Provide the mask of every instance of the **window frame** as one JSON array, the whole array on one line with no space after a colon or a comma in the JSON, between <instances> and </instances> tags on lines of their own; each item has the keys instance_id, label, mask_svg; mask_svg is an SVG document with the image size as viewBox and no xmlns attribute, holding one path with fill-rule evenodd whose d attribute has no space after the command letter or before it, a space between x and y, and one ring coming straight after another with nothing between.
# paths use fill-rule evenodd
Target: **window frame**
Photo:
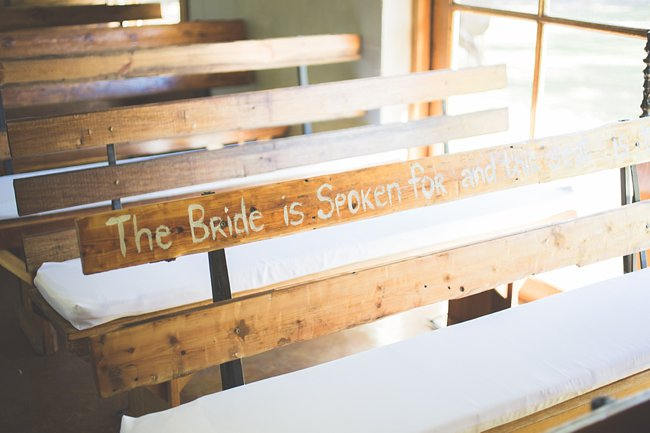
<instances>
[{"instance_id":1,"label":"window frame","mask_svg":"<svg viewBox=\"0 0 650 433\"><path fill-rule=\"evenodd\" d=\"M414 0L415 4L425 1L430 2L430 19L428 29L424 28L414 29L414 35L427 30L431 37L429 57L430 69L446 69L451 67L451 63L453 47L454 13L465 12L532 21L536 23L536 36L531 105L530 112L530 128L529 135L531 139L535 138L537 114L541 81L541 72L543 64L544 38L544 31L545 25L556 25L612 34L633 38L646 39L649 31L645 29L606 24L595 22L564 18L547 14L547 0L537 0L538 8L537 13L520 12L502 9L461 4L453 0ZM430 104L427 109L420 109L417 114L433 115L444 114L444 107L442 101L435 101ZM413 64L422 64L422 58L414 59ZM413 56L419 55L414 47ZM640 58L644 53L639 53Z\"/></svg>"}]
</instances>

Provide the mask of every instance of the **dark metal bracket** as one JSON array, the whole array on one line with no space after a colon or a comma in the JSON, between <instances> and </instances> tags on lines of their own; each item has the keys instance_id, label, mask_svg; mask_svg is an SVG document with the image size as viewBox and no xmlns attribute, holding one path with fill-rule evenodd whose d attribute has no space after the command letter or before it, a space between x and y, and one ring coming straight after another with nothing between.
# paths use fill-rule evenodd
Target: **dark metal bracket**
<instances>
[{"instance_id":1,"label":"dark metal bracket","mask_svg":"<svg viewBox=\"0 0 650 433\"><path fill-rule=\"evenodd\" d=\"M300 87L309 85L308 69L306 65L301 65L297 67L298 80ZM302 130L303 134L311 134L313 131L311 122L307 122L302 124Z\"/></svg>"},{"instance_id":2,"label":"dark metal bracket","mask_svg":"<svg viewBox=\"0 0 650 433\"><path fill-rule=\"evenodd\" d=\"M226 258L224 248L219 250L209 251L208 256L213 302L226 300L232 297L228 273ZM224 390L243 385L245 384L241 359L236 359L224 363L220 365L222 388Z\"/></svg>"},{"instance_id":3,"label":"dark metal bracket","mask_svg":"<svg viewBox=\"0 0 650 433\"><path fill-rule=\"evenodd\" d=\"M109 144L105 147L107 148L107 152L108 166L112 166L116 165L116 152L114 144ZM117 210L122 208L121 198L116 198L111 200L111 204L112 210Z\"/></svg>"},{"instance_id":4,"label":"dark metal bracket","mask_svg":"<svg viewBox=\"0 0 650 433\"><path fill-rule=\"evenodd\" d=\"M232 297L226 258L224 249L209 251L208 256L213 302L217 302L233 298ZM220 364L220 370L222 386L222 390L225 390L246 384L245 383L241 358ZM307 86L309 83L307 66L302 65L297 67L298 81L300 86ZM303 134L312 134L312 124L308 122L302 125Z\"/></svg>"},{"instance_id":5,"label":"dark metal bracket","mask_svg":"<svg viewBox=\"0 0 650 433\"><path fill-rule=\"evenodd\" d=\"M640 201L640 194L637 167L635 166L621 168L621 201L623 205ZM645 47L646 55L643 61L645 65L643 72L644 77L643 92L643 97L640 107L642 111L640 118L644 118L650 116L650 31L647 32L647 42ZM624 272L627 273L634 271L634 255L628 255L623 257ZM639 256L640 268L644 270L647 266L646 251L640 251ZM631 194L628 193L628 187L631 187Z\"/></svg>"}]
</instances>

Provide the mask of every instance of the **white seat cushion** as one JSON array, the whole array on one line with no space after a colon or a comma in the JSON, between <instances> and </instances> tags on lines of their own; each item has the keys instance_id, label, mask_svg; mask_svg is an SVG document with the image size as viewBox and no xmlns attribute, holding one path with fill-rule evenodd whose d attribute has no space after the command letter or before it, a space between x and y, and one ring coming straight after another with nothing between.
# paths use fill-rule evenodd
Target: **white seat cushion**
<instances>
[{"instance_id":1,"label":"white seat cushion","mask_svg":"<svg viewBox=\"0 0 650 433\"><path fill-rule=\"evenodd\" d=\"M138 418L123 417L121 433L296 432L434 432L479 431L514 420L641 371L650 368L650 313L650 270L644 270L608 281L585 287L393 344L292 373L268 379L204 397L172 409Z\"/></svg>"},{"instance_id":2,"label":"white seat cushion","mask_svg":"<svg viewBox=\"0 0 650 433\"><path fill-rule=\"evenodd\" d=\"M260 287L350 264L449 241L459 238L501 231L539 220L571 208L573 196L571 190L542 185L506 191L346 224L229 248L226 252L232 291L236 292ZM79 258L61 263L44 263L35 277L35 285L51 306L78 329L84 329L121 317L146 313L209 299L211 295L207 254L182 257L173 262L163 262L122 269L86 276L82 274Z\"/></svg>"}]
</instances>

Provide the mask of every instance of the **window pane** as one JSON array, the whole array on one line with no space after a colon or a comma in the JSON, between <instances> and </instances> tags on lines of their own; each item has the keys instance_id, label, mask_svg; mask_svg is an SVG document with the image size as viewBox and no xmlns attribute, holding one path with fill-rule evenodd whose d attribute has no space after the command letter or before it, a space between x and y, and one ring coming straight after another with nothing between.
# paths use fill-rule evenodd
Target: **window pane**
<instances>
[{"instance_id":1,"label":"window pane","mask_svg":"<svg viewBox=\"0 0 650 433\"><path fill-rule=\"evenodd\" d=\"M542 64L543 89L540 95L536 136L547 136L596 127L609 122L638 117L640 113L639 107L642 97L644 41L640 39L630 38L559 26L547 25L545 29L545 49ZM557 182L571 187L575 193L574 208L580 216L620 206L619 170L609 170ZM621 258L616 258L590 266L588 270L571 267L549 273L542 278L561 287L569 288L619 275L622 271Z\"/></svg>"},{"instance_id":2,"label":"window pane","mask_svg":"<svg viewBox=\"0 0 650 433\"><path fill-rule=\"evenodd\" d=\"M536 24L529 21L519 20L467 13L460 13L458 19L458 30L453 49L453 67L458 68L485 65L506 64L508 84L505 89L452 97L448 99L447 113L456 114L494 108L509 107L509 128L507 132L480 137L451 141L449 147L451 152L468 150L475 148L524 140L528 138L534 64L534 52L536 33Z\"/></svg>"},{"instance_id":3,"label":"window pane","mask_svg":"<svg viewBox=\"0 0 650 433\"><path fill-rule=\"evenodd\" d=\"M642 39L630 38L559 26L547 25L545 29L545 51L542 63L543 69L543 89L538 110L537 135L545 135L561 133L598 126L603 123L632 118L639 116L642 96L644 47L645 43Z\"/></svg>"},{"instance_id":4,"label":"window pane","mask_svg":"<svg viewBox=\"0 0 650 433\"><path fill-rule=\"evenodd\" d=\"M631 27L644 28L650 28L650 3L646 0L547 0L547 14L565 18Z\"/></svg>"},{"instance_id":5,"label":"window pane","mask_svg":"<svg viewBox=\"0 0 650 433\"><path fill-rule=\"evenodd\" d=\"M644 40L628 38L595 32L548 25L545 30L545 41L546 51L542 63L543 89L541 93L538 108L536 136L553 135L592 128L611 122L638 117L640 113L639 107L642 97ZM575 204L584 212L594 212L618 206L620 202L618 170L614 170L576 178L574 186L579 189L581 202Z\"/></svg>"},{"instance_id":6,"label":"window pane","mask_svg":"<svg viewBox=\"0 0 650 433\"><path fill-rule=\"evenodd\" d=\"M506 10L531 13L537 13L538 7L538 0L457 0L453 3L475 6L486 7L496 9Z\"/></svg>"}]
</instances>

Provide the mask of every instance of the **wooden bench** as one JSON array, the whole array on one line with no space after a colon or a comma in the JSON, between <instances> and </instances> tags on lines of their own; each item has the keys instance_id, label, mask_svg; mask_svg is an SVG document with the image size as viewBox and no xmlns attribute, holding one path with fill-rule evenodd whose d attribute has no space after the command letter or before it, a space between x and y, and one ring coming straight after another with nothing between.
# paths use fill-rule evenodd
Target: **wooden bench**
<instances>
[{"instance_id":1,"label":"wooden bench","mask_svg":"<svg viewBox=\"0 0 650 433\"><path fill-rule=\"evenodd\" d=\"M44 38L50 42L35 52L36 57L14 59L9 49L8 59L0 61L3 72L0 77L1 93L5 103L22 101L28 105L35 95L41 102L51 102L46 107L17 107L19 113L24 109L32 116L63 114L70 111L104 109L108 106L146 102L152 99L163 100L196 95L196 91L219 85L243 84L250 81L249 71L263 69L350 61L358 58L360 43L357 35L322 35L254 41L232 40L243 36L242 21L219 21L130 29L105 29L61 34L57 32L41 34L35 39ZM5 171L18 172L105 160L105 151L91 146L77 146L62 152L58 149L27 154L6 143L6 134L0 134L0 159L4 160ZM120 146L118 157L131 157L164 151L171 151L237 142L280 135L286 130L284 125L276 125L270 128L231 132L225 128L217 134L211 131L205 136L188 139L176 133L173 138L149 143L138 142ZM72 55L42 58L43 51L51 52L50 46L70 45ZM88 40L115 41L114 46L104 41L89 54ZM17 42L18 48L34 42L34 35L28 35ZM7 129L11 130L13 123L19 124L19 120L8 118ZM142 47L133 48L134 41L141 41ZM10 132L13 143L19 138ZM206 43L207 40L230 41ZM121 95L129 98L116 100Z\"/></svg>"},{"instance_id":2,"label":"wooden bench","mask_svg":"<svg viewBox=\"0 0 650 433\"><path fill-rule=\"evenodd\" d=\"M28 7L10 6L0 7L0 32L12 31L21 29L95 24L135 20L162 19L160 4L154 3L148 4L118 5L113 6L103 5L80 5Z\"/></svg>"},{"instance_id":3,"label":"wooden bench","mask_svg":"<svg viewBox=\"0 0 650 433\"><path fill-rule=\"evenodd\" d=\"M198 191L204 190L205 184L323 162L393 150L504 130L507 124L506 110L490 110L485 112L426 119L407 124L379 125L246 144L242 146L163 157L145 161L17 179L15 185L19 214L26 215L142 194L199 184ZM406 76L378 77L213 97L204 99L116 109L75 116L63 116L19 122L9 124L10 145L20 152L50 152L52 147L66 146L63 140L48 141L50 133L77 134L79 127L71 120L80 119L86 127L100 132L104 119L111 119L112 132L120 134L113 142L155 138L157 134L182 134L232 128L246 129L284 124L295 124L336 118L352 113L384 106L433 100L451 95L488 90L505 85L505 69L501 67L484 67L457 71L435 71ZM0 231L9 245L12 239L20 238L27 267L33 275L42 263L70 260L79 254L73 223L75 217L90 215L105 210L106 206L92 207L44 215L29 216L0 223ZM172 304L171 309L116 320L80 331L59 315L35 288L26 286L25 291L29 302L60 331L71 348L83 351L92 339L146 318L177 311L188 311L209 301L201 298L191 305ZM20 136L43 123L48 123L47 132L30 139ZM125 387L113 390L102 385L101 392L106 395L132 388L125 382ZM24 145L34 139L42 143L39 149L27 149ZM163 129L165 115L175 124ZM87 143L84 139L80 147L111 144ZM145 122L133 128L135 117ZM71 181L74 186L74 197L69 197ZM125 209L138 203L124 203ZM170 381L162 376L158 383ZM31 285L31 276L24 279ZM254 182L264 182L259 176Z\"/></svg>"},{"instance_id":4,"label":"wooden bench","mask_svg":"<svg viewBox=\"0 0 650 433\"><path fill-rule=\"evenodd\" d=\"M130 105L153 98L187 96L207 96L206 90L216 86L246 84L251 82L251 74L247 72L216 74L171 75L107 80L98 75L89 81L62 80L49 74L49 70L59 62L70 62L71 56L77 63L89 57L95 59L108 54L128 55L136 50L236 41L246 39L243 20L183 22L179 24L116 28L58 28L32 29L0 33L0 40L4 48L0 56L0 61L9 62L8 67L19 65L28 69L34 69L35 75L18 84L9 77L3 79L3 100L8 119L89 111L121 105Z\"/></svg>"},{"instance_id":5,"label":"wooden bench","mask_svg":"<svg viewBox=\"0 0 650 433\"><path fill-rule=\"evenodd\" d=\"M489 316L419 338L208 397L170 411L123 422L123 432L177 429L191 417L197 431L204 427L251 432L263 426L266 431L342 430L350 427L407 431L479 429L550 425L549 417L562 422L567 410L577 406L596 389L630 392L650 385L650 346L643 330L649 325L647 312L650 271L644 271ZM357 263L320 274L242 294L232 299L145 319L90 338L99 389L106 396L123 389L180 378L211 365L231 366L239 360L293 342L303 341L423 305L463 297L537 273L575 264L582 265L643 250L650 246L649 203L639 202L609 211L477 241L462 242L442 248L431 238L431 247ZM638 164L650 160L650 118L610 124L590 131L455 154L439 156L144 205L87 216L76 220L83 271L88 274L153 262L160 266L173 266L162 261L208 251L214 298L230 290L223 249L301 233L313 233L395 213L420 208L492 192ZM604 329L593 332L613 305L621 314ZM476 177L477 168L493 166L495 173ZM221 371L236 378L225 384L238 385L236 368ZM515 339L489 339L513 331ZM293 408L289 417L280 408Z\"/></svg>"}]
</instances>

